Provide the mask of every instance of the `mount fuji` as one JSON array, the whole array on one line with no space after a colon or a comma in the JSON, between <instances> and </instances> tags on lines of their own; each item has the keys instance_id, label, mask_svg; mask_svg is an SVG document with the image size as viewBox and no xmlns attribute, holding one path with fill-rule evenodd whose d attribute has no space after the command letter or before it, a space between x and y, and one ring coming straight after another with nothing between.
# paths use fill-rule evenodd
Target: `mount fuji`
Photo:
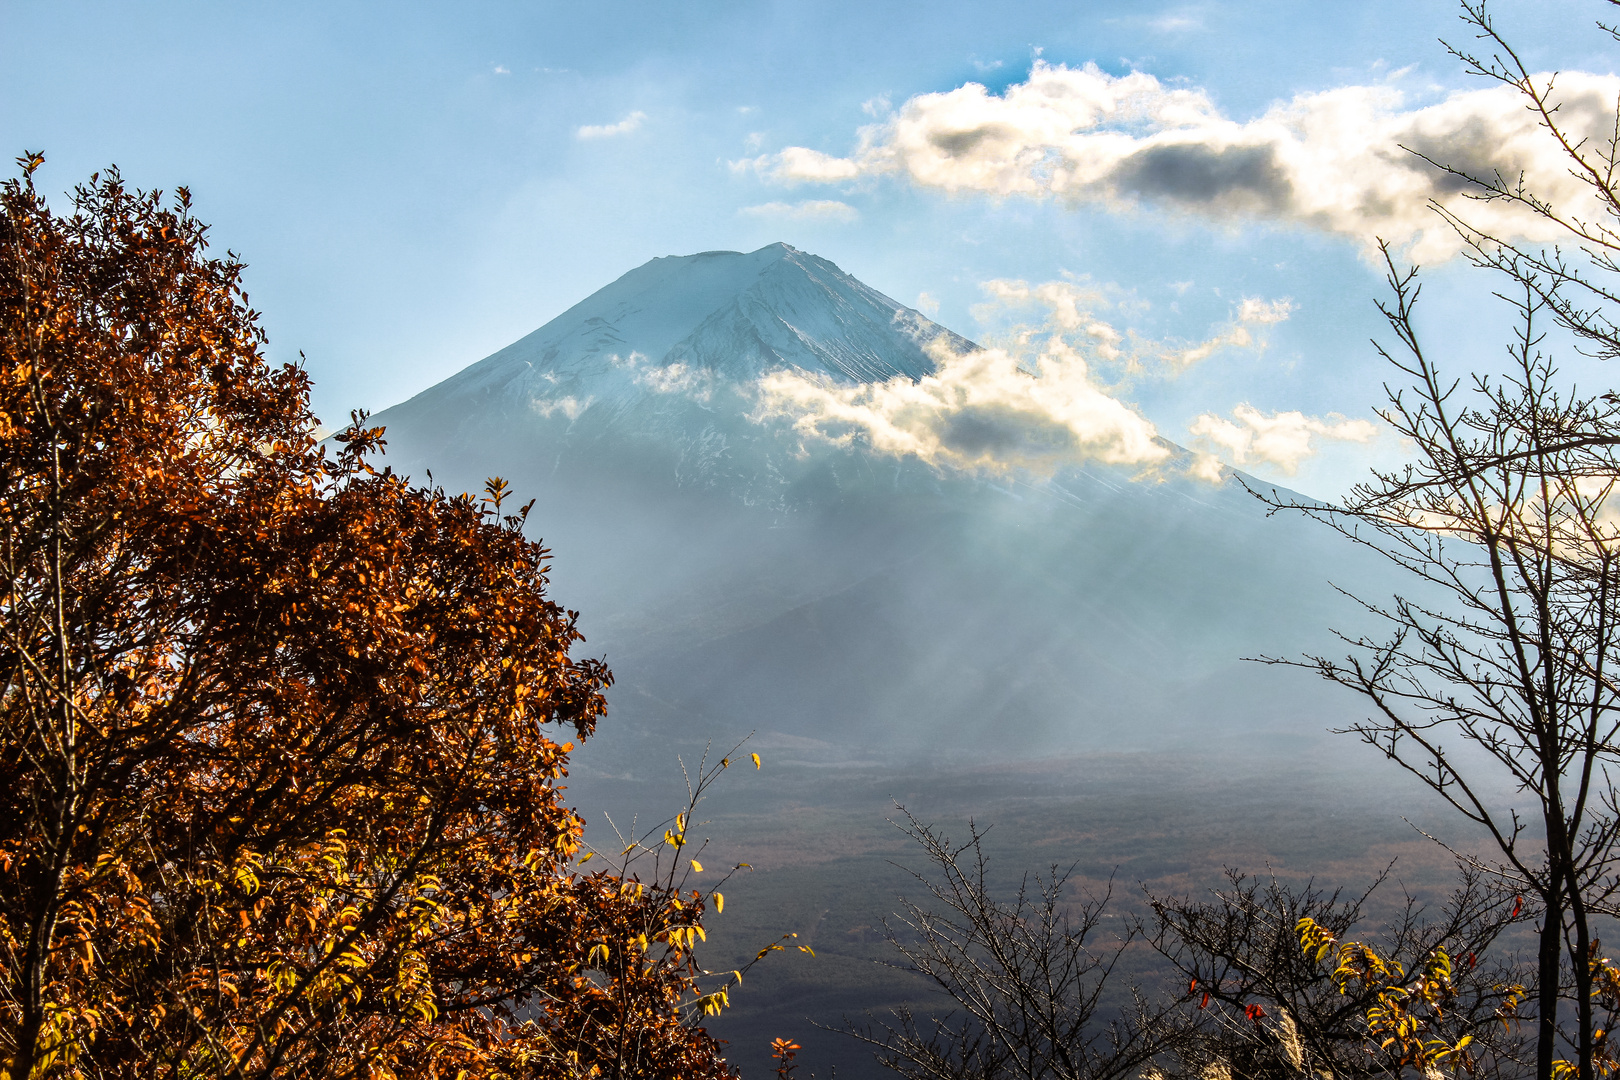
<instances>
[{"instance_id":1,"label":"mount fuji","mask_svg":"<svg viewBox=\"0 0 1620 1080\"><path fill-rule=\"evenodd\" d=\"M942 347L958 354L978 347L815 256L778 243L751 253L720 252L656 259L609 284L529 335L373 419L387 429L389 465L458 490L478 490L489 475L507 478L520 499L537 498L529 527L554 551L553 593L581 616L591 653L606 656L619 681L610 699L622 747L680 732L689 742L748 733L805 761L882 764L905 760L1029 759L1049 754L1253 743L1258 735L1315 737L1354 702L1325 699L1314 682L1238 659L1334 645L1325 627L1349 628L1358 615L1327 579L1386 596L1390 587L1375 562L1314 522L1272 516L1236 480L1139 482L1121 470L1075 465L1049 475L972 475L877 451L857 440L820 442L757 409L759 378L790 370L834 387L928 376ZM621 768L636 773L633 746Z\"/></svg>"},{"instance_id":2,"label":"mount fuji","mask_svg":"<svg viewBox=\"0 0 1620 1080\"><path fill-rule=\"evenodd\" d=\"M682 487L723 490L745 502L784 505L795 498L793 488L826 480L827 456L809 461L790 432L751 420L755 380L770 371L792 370L847 385L901 377L915 380L935 370L929 347L938 345L958 352L978 347L856 280L825 260L779 243L752 253L712 252L653 260L602 289L534 332L377 418L389 428L391 442L414 462L484 462L531 477L541 467L565 485L599 474L612 487L638 474L655 488L671 481Z\"/></svg>"}]
</instances>

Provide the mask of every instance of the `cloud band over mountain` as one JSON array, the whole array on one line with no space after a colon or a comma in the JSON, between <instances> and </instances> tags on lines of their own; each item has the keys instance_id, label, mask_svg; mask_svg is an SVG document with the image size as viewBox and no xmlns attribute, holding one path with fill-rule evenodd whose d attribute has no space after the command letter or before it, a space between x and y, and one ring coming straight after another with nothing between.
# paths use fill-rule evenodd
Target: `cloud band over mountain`
<instances>
[{"instance_id":1,"label":"cloud band over mountain","mask_svg":"<svg viewBox=\"0 0 1620 1080\"><path fill-rule=\"evenodd\" d=\"M1172 452L1151 421L1120 396L1121 386L1138 377L1172 378L1223 348L1264 348L1264 328L1289 318L1291 301L1245 298L1235 306L1231 320L1200 343L1150 340L1105 319L1110 289L1087 282L994 280L983 286L991 299L977 311L983 317L1032 305L1045 311L1041 322L1018 324L985 350L954 351L941 341L929 349L936 366L932 374L851 384L792 368L773 370L758 379L756 420L786 420L803 436L839 444L859 442L878 452L919 459L933 465L999 473L1020 469L1047 475L1063 467L1096 463L1155 471L1172 465ZM1206 413L1193 424L1199 452L1172 468L1214 483L1222 479L1222 464L1268 463L1290 474L1325 441L1369 442L1378 432L1368 421L1311 417L1296 411L1266 414L1243 404L1230 420Z\"/></svg>"},{"instance_id":2,"label":"cloud band over mountain","mask_svg":"<svg viewBox=\"0 0 1620 1080\"><path fill-rule=\"evenodd\" d=\"M997 94L971 81L951 91L913 96L884 121L861 129L857 151L844 158L797 146L737 164L784 183L836 183L874 175L900 175L923 187L996 196L1052 197L1120 209L1149 204L1215 219L1262 219L1308 226L1370 243L1376 237L1411 246L1412 257L1427 262L1454 254L1460 245L1452 229L1429 209L1431 201L1462 214L1471 224L1499 235L1538 241L1553 238L1548 225L1507 204L1467 201L1470 184L1423 159L1427 157L1473 175L1523 176L1540 197L1578 217L1589 199L1585 185L1568 171L1568 161L1514 88L1499 86L1457 94L1430 106L1405 110L1401 91L1393 85L1350 86L1297 96L1246 122L1226 117L1203 89L1168 86L1144 72L1113 76L1090 64L1076 68L1036 61L1027 79ZM1611 137L1620 78L1571 71L1555 78L1560 122L1599 141Z\"/></svg>"},{"instance_id":3,"label":"cloud band over mountain","mask_svg":"<svg viewBox=\"0 0 1620 1080\"><path fill-rule=\"evenodd\" d=\"M858 436L874 450L942 465L997 471L1020 467L1046 473L1060 465L1093 461L1117 465L1151 466L1170 456L1149 421L1092 383L1083 356L1054 337L1031 363L1003 349L993 348L957 354L936 349L937 371L916 381L904 378L848 385L786 369L768 373L759 380L761 418L787 417L801 433L837 442L849 442Z\"/></svg>"}]
</instances>

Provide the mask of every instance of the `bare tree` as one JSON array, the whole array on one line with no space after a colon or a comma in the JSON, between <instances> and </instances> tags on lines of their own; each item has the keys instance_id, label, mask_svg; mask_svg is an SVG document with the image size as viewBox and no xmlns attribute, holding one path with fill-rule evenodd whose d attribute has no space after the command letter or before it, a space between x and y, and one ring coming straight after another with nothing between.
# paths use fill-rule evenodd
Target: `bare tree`
<instances>
[{"instance_id":1,"label":"bare tree","mask_svg":"<svg viewBox=\"0 0 1620 1080\"><path fill-rule=\"evenodd\" d=\"M1388 557L1422 584L1421 595L1365 605L1389 626L1386 638L1352 637L1347 658L1314 656L1300 662L1367 697L1374 713L1351 729L1489 833L1499 857L1475 864L1524 890L1540 923L1537 974L1538 1076L1551 1077L1559 1051L1558 1016L1561 970L1568 970L1577 1016L1573 1045L1583 1080L1592 1074L1594 916L1615 914L1620 828L1613 773L1620 693L1612 674L1620 626L1620 523L1612 513L1620 472L1614 449L1617 409L1609 399L1565 394L1556 386L1557 368L1541 347L1548 304L1527 286L1510 299L1520 316L1508 374L1449 381L1425 351L1413 323L1416 275L1390 264L1391 304L1382 307L1402 351L1381 353L1413 381L1412 389L1392 392L1382 417L1416 448L1416 462L1357 486L1341 507L1298 506ZM1512 809L1501 804L1509 785L1531 804ZM1459 742L1485 752L1459 754Z\"/></svg>"},{"instance_id":2,"label":"bare tree","mask_svg":"<svg viewBox=\"0 0 1620 1080\"><path fill-rule=\"evenodd\" d=\"M901 899L902 910L887 935L902 959L895 965L923 976L955 1005L958 1012L926 1019L902 1009L892 1022L849 1032L879 1048L878 1061L910 1080L1109 1080L1140 1075L1173 1045L1180 1029L1172 1022L1173 1002L1150 1003L1134 988L1117 1001L1110 993L1109 977L1137 935L1133 929L1110 941L1100 931L1108 896L1070 901L1069 874L1054 866L1045 877L1025 877L1007 901L996 900L983 845L984 831L970 823L968 840L956 843L902 809L899 827L924 850L928 872L910 871L923 890L922 900Z\"/></svg>"},{"instance_id":3,"label":"bare tree","mask_svg":"<svg viewBox=\"0 0 1620 1080\"><path fill-rule=\"evenodd\" d=\"M1612 769L1620 753L1620 687L1614 679L1620 615L1620 457L1620 396L1584 393L1562 383L1547 334L1565 332L1584 352L1604 358L1620 356L1614 304L1620 300L1620 190L1615 187L1620 110L1606 138L1596 140L1562 112L1556 75L1533 74L1493 22L1485 4L1465 2L1462 17L1486 51L1447 46L1470 72L1514 88L1585 191L1574 205L1555 205L1521 176L1471 170L1429 157L1479 202L1509 204L1568 238L1570 246L1541 247L1472 226L1465 212L1434 206L1459 234L1474 265L1500 276L1495 295L1511 307L1516 320L1504 372L1449 376L1421 341L1414 315L1420 292L1415 268L1402 268L1384 247L1391 299L1379 305L1398 344L1377 349L1411 385L1391 391L1380 416L1415 449L1413 463L1358 485L1341 507L1282 503L1327 521L1352 539L1377 549L1420 583L1413 594L1365 606L1387 624L1385 637L1351 637L1349 657L1296 660L1369 699L1373 714L1352 729L1490 834L1496 856L1475 863L1530 899L1525 915L1538 919L1536 1073L1541 1078L1572 1070L1585 1080L1615 1063L1603 1037L1598 921L1615 915L1620 878L1620 812ZM1572 1031L1560 1027L1561 993L1574 1013Z\"/></svg>"},{"instance_id":4,"label":"bare tree","mask_svg":"<svg viewBox=\"0 0 1620 1080\"><path fill-rule=\"evenodd\" d=\"M926 978L949 1005L948 1011L898 1009L888 1021L845 1030L876 1048L879 1063L910 1080L1105 1080L1109 1078L1238 1077L1249 1080L1402 1076L1411 1045L1439 1038L1451 1046L1468 1036L1467 1068L1474 1077L1522 1077L1521 1035L1506 1023L1519 992L1511 965L1491 961L1487 953L1513 914L1502 908L1500 888L1487 876L1466 868L1459 886L1436 914L1409 897L1385 910L1383 931L1368 939L1392 979L1349 985L1300 947L1299 922L1307 918L1341 936L1367 930L1369 898L1388 875L1354 896L1229 872L1227 884L1205 900L1147 897L1150 915L1105 923L1110 895L1087 896L1060 867L998 889L984 848L985 831L970 823L968 838L959 844L906 813L899 825L926 855L926 868L911 873L923 890L887 928L901 968ZM1439 1008L1429 1010L1404 1046L1373 1048L1368 1041L1368 1013L1437 958L1458 957Z\"/></svg>"},{"instance_id":5,"label":"bare tree","mask_svg":"<svg viewBox=\"0 0 1620 1080\"><path fill-rule=\"evenodd\" d=\"M1190 1077L1222 1071L1251 1080L1329 1075L1341 1078L1401 1075L1400 1049L1369 1046L1367 1014L1379 1004L1380 987L1335 980L1332 969L1301 948L1298 925L1306 919L1331 928L1340 939L1367 932L1369 923L1381 922L1376 951L1392 971L1417 972L1430 958L1443 954L1458 958L1443 1015L1425 1018L1428 1036L1444 1035L1453 1046L1464 1035L1471 1036L1470 1073L1475 1076L1519 1076L1520 1037L1499 1021L1513 994L1513 969L1486 956L1508 920L1493 881L1468 869L1445 904L1433 915L1409 895L1381 920L1369 919L1373 894L1387 882L1387 871L1364 890L1351 894L1228 871L1227 883L1204 900L1151 897L1152 920L1141 933L1177 974L1189 1014L1176 1053L1177 1072Z\"/></svg>"},{"instance_id":6,"label":"bare tree","mask_svg":"<svg viewBox=\"0 0 1620 1080\"><path fill-rule=\"evenodd\" d=\"M1515 47L1496 26L1485 0L1462 0L1463 21L1482 46L1469 48L1442 43L1469 73L1513 89L1555 145L1568 171L1588 197L1568 206L1554 202L1520 174L1464 167L1418 150L1409 150L1453 178L1471 201L1510 206L1562 234L1564 243L1546 247L1476 226L1468 215L1438 204L1433 207L1462 237L1476 265L1499 272L1514 284L1528 288L1554 318L1602 359L1620 358L1620 328L1614 311L1620 295L1615 276L1620 270L1620 110L1606 131L1595 131L1565 114L1557 73L1533 73ZM1620 42L1620 27L1599 21L1596 28L1605 36ZM1597 434L1598 439L1612 442L1613 434ZM1620 0L1604 0L1609 5L1620 8Z\"/></svg>"}]
</instances>

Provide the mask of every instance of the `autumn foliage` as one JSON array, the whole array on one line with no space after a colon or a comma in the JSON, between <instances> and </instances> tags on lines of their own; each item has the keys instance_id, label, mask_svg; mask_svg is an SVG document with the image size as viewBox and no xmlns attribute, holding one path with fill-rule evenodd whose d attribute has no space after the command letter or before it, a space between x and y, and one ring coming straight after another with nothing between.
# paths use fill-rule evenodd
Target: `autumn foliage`
<instances>
[{"instance_id":1,"label":"autumn foliage","mask_svg":"<svg viewBox=\"0 0 1620 1080\"><path fill-rule=\"evenodd\" d=\"M695 1022L692 950L709 897L663 879L578 869L582 822L559 797L570 742L593 733L611 675L599 662L574 658L575 618L546 597L546 551L521 533L523 514L503 514L499 488L483 500L422 488L372 466L382 433L355 422L331 456L316 442L303 371L266 364L258 316L247 304L236 259L212 259L183 189L171 204L104 173L76 192L72 217L54 214L35 190L36 156L0 192L0 923L0 1077L229 1075L238 1077L731 1076L714 1042Z\"/></svg>"}]
</instances>

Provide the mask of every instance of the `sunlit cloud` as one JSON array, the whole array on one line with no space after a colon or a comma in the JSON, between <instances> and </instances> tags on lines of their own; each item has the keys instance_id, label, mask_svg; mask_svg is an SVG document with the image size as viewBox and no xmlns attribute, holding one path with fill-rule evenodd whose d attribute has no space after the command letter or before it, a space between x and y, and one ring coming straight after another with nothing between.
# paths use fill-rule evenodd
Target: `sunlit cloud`
<instances>
[{"instance_id":1,"label":"sunlit cloud","mask_svg":"<svg viewBox=\"0 0 1620 1080\"><path fill-rule=\"evenodd\" d=\"M806 200L793 203L779 201L744 207L738 212L750 216L780 218L795 220L818 220L853 221L859 217L859 212L852 206L838 200Z\"/></svg>"},{"instance_id":2,"label":"sunlit cloud","mask_svg":"<svg viewBox=\"0 0 1620 1080\"><path fill-rule=\"evenodd\" d=\"M1241 299L1230 323L1214 336L1172 354L1171 360L1177 367L1185 369L1203 361L1223 349L1258 347L1264 346L1263 328L1285 321L1295 308L1289 297L1271 301L1252 297Z\"/></svg>"},{"instance_id":3,"label":"sunlit cloud","mask_svg":"<svg viewBox=\"0 0 1620 1080\"><path fill-rule=\"evenodd\" d=\"M1466 184L1409 151L1476 173L1523 177L1543 198L1579 217L1591 196L1567 168L1567 158L1512 88L1497 86L1453 95L1437 104L1409 110L1394 83L1342 87L1277 103L1258 118L1241 122L1223 115L1203 88L1167 85L1142 71L1113 76L1092 65L1076 68L1036 60L1027 79L996 95L978 83L910 98L891 117L860 130L856 151L844 158L799 146L733 164L781 183L826 183L884 174L903 176L919 186L997 196L1050 197L1123 209L1150 205L1217 220L1269 220L1327 230L1370 245L1376 236L1411 246L1412 258L1429 261L1455 254L1459 244L1452 230L1428 209L1432 200L1501 235L1542 241L1553 236L1547 222L1504 203L1468 202ZM1611 133L1620 79L1571 71L1557 77L1561 122L1600 142Z\"/></svg>"},{"instance_id":4,"label":"sunlit cloud","mask_svg":"<svg viewBox=\"0 0 1620 1080\"><path fill-rule=\"evenodd\" d=\"M753 169L775 180L785 182L829 182L852 179L862 174L863 166L852 160L840 158L803 147L790 147L778 153L728 163L735 173Z\"/></svg>"},{"instance_id":5,"label":"sunlit cloud","mask_svg":"<svg viewBox=\"0 0 1620 1080\"><path fill-rule=\"evenodd\" d=\"M1083 341L1095 359L1116 366L1120 375L1148 374L1172 377L1226 349L1265 349L1267 328L1286 320L1295 308L1291 299L1244 298L1235 306L1231 318L1200 341L1148 338L1121 324L1118 315L1131 315L1142 303L1116 294L1119 290L1087 281L1054 281L1032 286L1023 280L997 279L983 285L992 302L973 309L980 323L992 323L999 313L1033 306L1045 313L1038 324L1025 323L1014 332L1026 340L1035 333L1055 333Z\"/></svg>"},{"instance_id":6,"label":"sunlit cloud","mask_svg":"<svg viewBox=\"0 0 1620 1080\"><path fill-rule=\"evenodd\" d=\"M606 138L627 134L636 131L646 119L646 114L638 109L616 123L603 125L583 125L576 130L576 135L579 139L586 140Z\"/></svg>"},{"instance_id":7,"label":"sunlit cloud","mask_svg":"<svg viewBox=\"0 0 1620 1080\"><path fill-rule=\"evenodd\" d=\"M905 378L848 386L787 369L767 374L760 380L759 419L787 418L804 437L846 445L858 441L877 451L965 469L1003 472L1018 468L1050 473L1057 466L1089 462L1142 467L1160 464L1171 455L1149 421L1090 382L1084 358L1054 338L1033 357L1019 357L999 347L961 353L936 350L936 372L915 382Z\"/></svg>"},{"instance_id":8,"label":"sunlit cloud","mask_svg":"<svg viewBox=\"0 0 1620 1080\"><path fill-rule=\"evenodd\" d=\"M1208 476L1219 471L1219 461L1224 460L1238 466L1260 463L1273 466L1286 475L1292 475L1304 460L1314 455L1323 441L1368 443L1378 436L1378 428L1370 421L1331 414L1325 417L1308 416L1298 411L1282 411L1267 415L1247 404L1241 404L1232 411L1230 419L1209 413L1198 416L1188 428L1202 454L1194 469L1201 475Z\"/></svg>"},{"instance_id":9,"label":"sunlit cloud","mask_svg":"<svg viewBox=\"0 0 1620 1080\"><path fill-rule=\"evenodd\" d=\"M974 310L982 322L1018 321L989 339L989 348L957 353L938 342L929 350L937 370L917 381L906 378L851 385L793 370L772 371L760 380L756 419L787 420L804 438L845 445L859 443L880 452L913 457L934 465L988 472L1029 471L1046 475L1064 467L1098 463L1152 472L1184 467L1153 425L1121 396L1131 378L1174 378L1189 362L1183 354L1201 348L1204 358L1225 347L1259 347L1262 329L1288 318L1290 300L1246 299L1235 306L1232 319L1196 345L1145 338L1119 320L1142 311L1143 304L1118 288L1087 281L1029 282L997 279L983 285L988 301ZM1260 453L1270 453L1276 437L1262 443ZM925 293L917 303L924 311L933 302Z\"/></svg>"},{"instance_id":10,"label":"sunlit cloud","mask_svg":"<svg viewBox=\"0 0 1620 1080\"><path fill-rule=\"evenodd\" d=\"M714 373L706 368L694 367L679 361L663 366L650 365L637 372L635 381L659 394L680 394L700 402L709 402L714 390Z\"/></svg>"}]
</instances>

